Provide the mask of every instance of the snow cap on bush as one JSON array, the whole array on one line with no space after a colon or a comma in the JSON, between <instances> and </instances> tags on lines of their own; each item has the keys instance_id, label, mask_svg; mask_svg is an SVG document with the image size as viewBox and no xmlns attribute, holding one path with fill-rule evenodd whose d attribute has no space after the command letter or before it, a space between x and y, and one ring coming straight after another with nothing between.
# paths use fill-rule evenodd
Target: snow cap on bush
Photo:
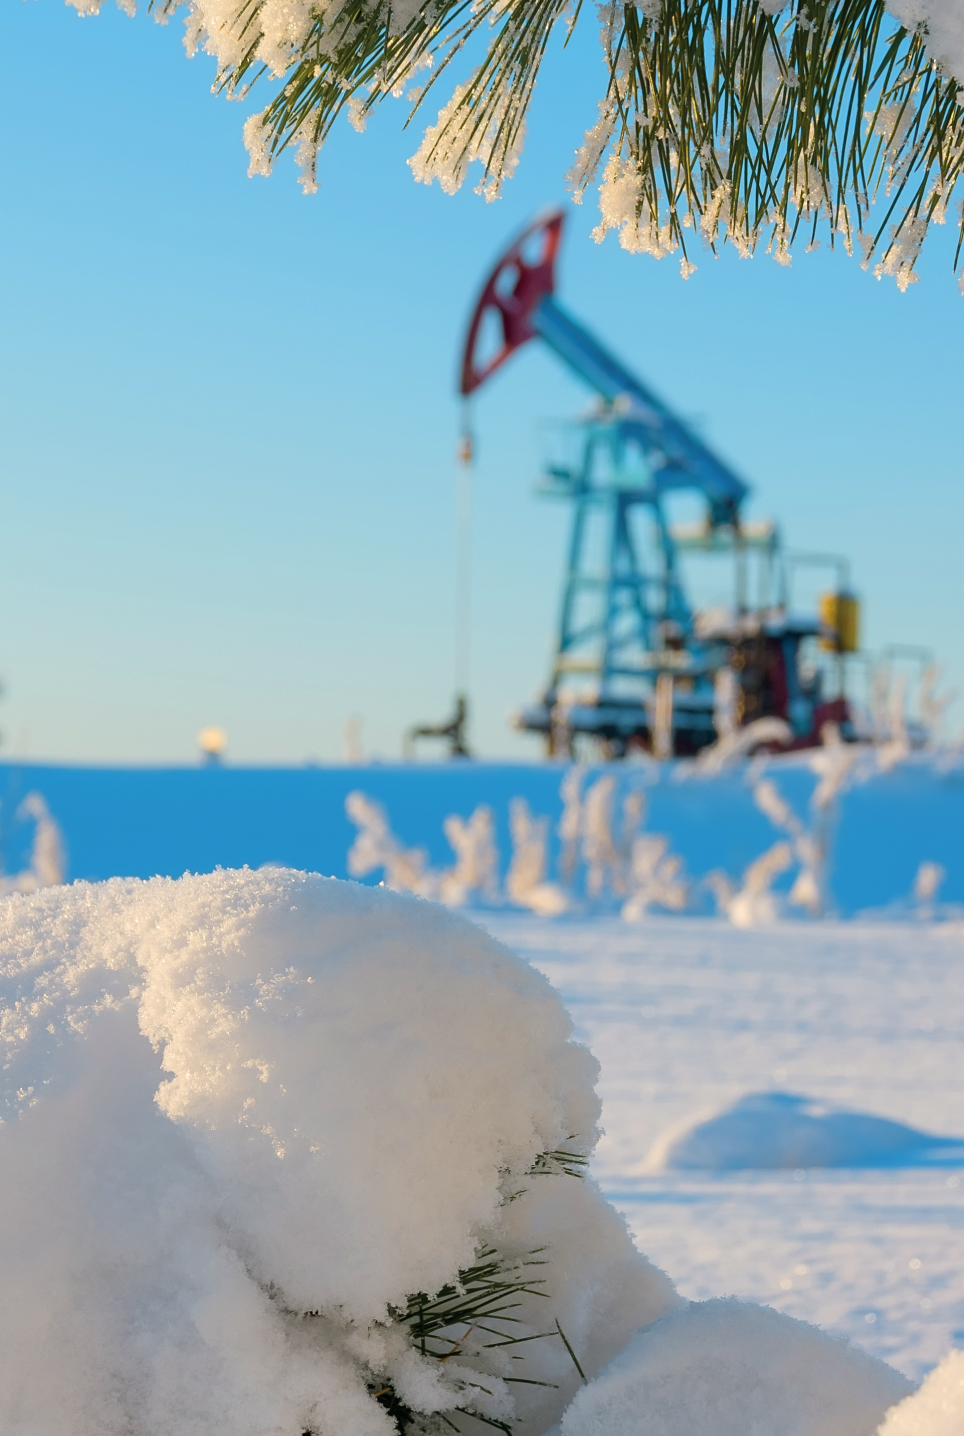
<instances>
[{"instance_id":1,"label":"snow cap on bush","mask_svg":"<svg viewBox=\"0 0 964 1436\"><path fill-rule=\"evenodd\" d=\"M434 1294L490 1244L509 1260L526 1260L540 1246L546 1295L522 1299L519 1332L544 1331L558 1319L591 1376L620 1350L633 1330L679 1305L670 1283L635 1252L624 1225L590 1182L536 1167L543 1152L591 1149L598 1115L593 1057L572 1041L570 1021L547 980L469 922L414 898L279 869L57 888L0 903L0 1040L4 1077L0 1132L0 1426L6 1436L57 1430L77 1436L389 1436L396 1424L375 1395L387 1385L415 1412L472 1408L500 1421L518 1411L522 1431L541 1432L558 1419L581 1380L561 1339L527 1342L524 1375L550 1387L511 1384L521 1366L502 1350L432 1364L415 1349L396 1313L413 1293Z\"/></svg>"},{"instance_id":2,"label":"snow cap on bush","mask_svg":"<svg viewBox=\"0 0 964 1436\"><path fill-rule=\"evenodd\" d=\"M297 1305L336 1305L356 1321L378 1320L414 1290L433 1291L474 1258L475 1233L496 1220L506 1171L525 1172L540 1152L564 1145L573 1132L591 1147L598 1115L595 1060L571 1039L571 1022L545 978L474 927L427 904L364 887L275 870L159 885L149 896L137 958L149 977L140 1006L141 1025L173 1077L157 1093L161 1110L188 1128L202 1162L231 1198L239 1228L254 1235L249 1259Z\"/></svg>"}]
</instances>

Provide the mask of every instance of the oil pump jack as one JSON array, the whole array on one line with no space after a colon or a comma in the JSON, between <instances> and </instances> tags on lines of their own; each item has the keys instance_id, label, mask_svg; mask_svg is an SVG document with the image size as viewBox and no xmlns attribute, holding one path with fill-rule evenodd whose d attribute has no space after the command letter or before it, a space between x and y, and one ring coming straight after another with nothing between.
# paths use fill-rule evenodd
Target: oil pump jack
<instances>
[{"instance_id":1,"label":"oil pump jack","mask_svg":"<svg viewBox=\"0 0 964 1436\"><path fill-rule=\"evenodd\" d=\"M549 468L540 490L572 504L571 536L551 673L541 699L517 715L517 727L546 737L549 754L571 753L575 735L589 735L613 758L635 747L669 756L694 754L717 738L721 673L728 669L734 722L742 726L764 716L785 719L791 737L772 746L792 748L816 745L827 721L851 736L846 699L823 700L820 670L801 663L801 646L807 638L838 654L856 649L857 601L847 592L827 596L825 620L788 614L778 532L772 524L747 524L741 513L750 489L671 409L562 307L555 298L555 268L565 217L559 210L538 218L500 257L482 289L468 328L460 374L460 394L468 398L530 340L539 339L597 396L593 410L579 422L575 457ZM681 552L730 553L735 561L736 591L733 609L694 613L683 586ZM669 525L666 497L680 489L697 493L706 502L703 522L685 531ZM750 608L746 589L747 564L753 557L757 571L757 603ZM495 349L484 347L494 330Z\"/></svg>"}]
</instances>

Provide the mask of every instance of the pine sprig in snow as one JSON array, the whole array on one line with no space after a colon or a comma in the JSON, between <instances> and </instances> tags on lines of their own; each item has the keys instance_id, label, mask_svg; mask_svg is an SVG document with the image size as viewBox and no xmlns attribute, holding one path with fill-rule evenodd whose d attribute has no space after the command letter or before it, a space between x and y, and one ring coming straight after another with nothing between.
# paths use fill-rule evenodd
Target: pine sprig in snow
<instances>
[{"instance_id":1,"label":"pine sprig in snow","mask_svg":"<svg viewBox=\"0 0 964 1436\"><path fill-rule=\"evenodd\" d=\"M586 1376L557 1318L554 1329L518 1335L504 1328L521 1324L516 1314L525 1295L550 1300L545 1277L531 1274L529 1268L548 1267L547 1248L535 1248L520 1259L508 1259L491 1246L483 1248L473 1266L459 1272L457 1281L443 1286L433 1297L421 1292L409 1297L404 1309L389 1309L390 1320L407 1329L409 1340L421 1355L443 1364L453 1359L477 1357L490 1350L499 1350L549 1338L560 1337L582 1380ZM401 1400L390 1381L372 1390L373 1396L394 1419L401 1436L413 1428L427 1430L426 1419L418 1416ZM459 1414L512 1436L510 1423L479 1411L470 1401L462 1408L437 1413L437 1420L457 1433L461 1431L453 1417ZM501 1376L506 1385L556 1386L526 1376ZM490 1395L484 1385L484 1376L480 1372L476 1389ZM545 1171L563 1170L581 1176L579 1169L559 1166Z\"/></svg>"},{"instance_id":2,"label":"pine sprig in snow","mask_svg":"<svg viewBox=\"0 0 964 1436\"><path fill-rule=\"evenodd\" d=\"M536 1275L529 1269L550 1267L546 1246L533 1249L518 1259L507 1258L494 1247L485 1246L471 1267L461 1270L456 1281L441 1288L433 1297L421 1292L410 1295L404 1309L389 1309L390 1320L406 1329L411 1342L421 1355L443 1363L550 1338L560 1338L582 1381L587 1378L557 1318L551 1330L514 1334L510 1328L519 1326L520 1297L528 1296L551 1300L546 1276ZM565 1148L539 1153L527 1175L568 1175L582 1178L588 1169L589 1157ZM416 1416L403 1402L389 1381L371 1392L394 1419L401 1436L414 1428L425 1429L425 1420ZM510 1424L479 1411L469 1402L459 1413L512 1436ZM555 1386L527 1376L502 1376L502 1381L510 1385ZM451 1411L438 1413L437 1420L454 1431L460 1431ZM508 1201L525 1194L521 1191L511 1193Z\"/></svg>"},{"instance_id":3,"label":"pine sprig in snow","mask_svg":"<svg viewBox=\"0 0 964 1436\"><path fill-rule=\"evenodd\" d=\"M390 1312L392 1318L408 1326L411 1340L421 1353L444 1361L460 1353L472 1331L481 1331L498 1338L484 1346L513 1345L518 1340L490 1325L493 1321L514 1323L518 1319L508 1313L517 1309L519 1296L529 1295L549 1298L543 1289L545 1278L528 1275L527 1268L548 1266L543 1247L532 1251L527 1259L511 1263L490 1246L481 1251L475 1265L460 1272L457 1283L443 1286L432 1298L423 1293L410 1296L404 1310ZM445 1334L462 1326L466 1329L457 1337Z\"/></svg>"}]
</instances>

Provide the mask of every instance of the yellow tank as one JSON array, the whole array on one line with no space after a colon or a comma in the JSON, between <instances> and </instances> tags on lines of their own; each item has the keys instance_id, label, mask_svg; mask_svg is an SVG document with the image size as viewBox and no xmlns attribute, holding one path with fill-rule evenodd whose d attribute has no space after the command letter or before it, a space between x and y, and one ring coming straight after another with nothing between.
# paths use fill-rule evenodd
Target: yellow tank
<instances>
[{"instance_id":1,"label":"yellow tank","mask_svg":"<svg viewBox=\"0 0 964 1436\"><path fill-rule=\"evenodd\" d=\"M859 650L859 630L860 608L859 600L853 595L845 593L826 593L820 596L819 608L821 621L836 631L836 639L821 639L821 647L828 651L840 653L853 653Z\"/></svg>"}]
</instances>

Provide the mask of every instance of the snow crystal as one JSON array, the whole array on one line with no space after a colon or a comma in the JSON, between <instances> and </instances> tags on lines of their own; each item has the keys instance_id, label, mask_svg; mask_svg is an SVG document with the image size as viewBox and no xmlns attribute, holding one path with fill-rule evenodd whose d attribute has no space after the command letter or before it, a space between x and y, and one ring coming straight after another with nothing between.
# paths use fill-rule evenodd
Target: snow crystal
<instances>
[{"instance_id":1,"label":"snow crystal","mask_svg":"<svg viewBox=\"0 0 964 1436\"><path fill-rule=\"evenodd\" d=\"M503 96L493 105L486 124L480 124L473 108L462 114L461 105L470 87L463 85L456 87L450 100L439 112L436 124L426 128L420 147L408 162L416 181L430 185L436 179L446 194L455 194L466 178L471 164L477 161L485 163L485 170L475 190L489 201L499 198L504 180L512 177L520 160L525 137L525 122L520 113L519 100L509 95Z\"/></svg>"},{"instance_id":2,"label":"snow crystal","mask_svg":"<svg viewBox=\"0 0 964 1436\"><path fill-rule=\"evenodd\" d=\"M613 153L606 162L600 191L600 223L592 232L594 240L601 241L610 230L618 230L620 246L631 253L647 253L656 258L662 258L674 252L678 246L668 222L660 225L644 192L642 181L632 160Z\"/></svg>"},{"instance_id":3,"label":"snow crystal","mask_svg":"<svg viewBox=\"0 0 964 1436\"><path fill-rule=\"evenodd\" d=\"M581 203L585 189L595 178L600 164L611 142L616 127L617 107L611 99L599 102L599 121L587 131L584 142L577 152L573 165L566 176L566 181L577 203Z\"/></svg>"},{"instance_id":4,"label":"snow crystal","mask_svg":"<svg viewBox=\"0 0 964 1436\"><path fill-rule=\"evenodd\" d=\"M453 1363L433 1362L415 1350L398 1315L412 1294L438 1292L489 1245L509 1263L527 1262L539 1247L543 1288L521 1299L519 1332L536 1335L558 1322L590 1375L614 1358L634 1330L678 1306L672 1285L634 1250L623 1222L590 1182L558 1172L545 1153L592 1150L598 1113L593 1057L575 1042L561 1002L541 975L463 919L410 897L276 868L52 889L0 903L0 1036L4 1077L0 1115L0 1429L9 1434L59 1430L82 1436L274 1436L322 1428L347 1436L391 1436L395 1423L371 1394L389 1383L400 1398L422 1412L471 1407L497 1420L516 1409L523 1433L543 1431L557 1419L581 1380L561 1339L526 1342L524 1365L458 1330Z\"/></svg>"},{"instance_id":5,"label":"snow crystal","mask_svg":"<svg viewBox=\"0 0 964 1436\"><path fill-rule=\"evenodd\" d=\"M926 1379L920 1389L891 1410L879 1430L879 1436L959 1436L964 1426L964 1351L952 1351Z\"/></svg>"},{"instance_id":6,"label":"snow crystal","mask_svg":"<svg viewBox=\"0 0 964 1436\"><path fill-rule=\"evenodd\" d=\"M767 1308L725 1299L693 1304L638 1335L606 1371L577 1395L562 1421L561 1436L742 1436L755 1432L794 1436L872 1436L888 1407L908 1393L911 1383L892 1368L806 1324Z\"/></svg>"}]
</instances>

